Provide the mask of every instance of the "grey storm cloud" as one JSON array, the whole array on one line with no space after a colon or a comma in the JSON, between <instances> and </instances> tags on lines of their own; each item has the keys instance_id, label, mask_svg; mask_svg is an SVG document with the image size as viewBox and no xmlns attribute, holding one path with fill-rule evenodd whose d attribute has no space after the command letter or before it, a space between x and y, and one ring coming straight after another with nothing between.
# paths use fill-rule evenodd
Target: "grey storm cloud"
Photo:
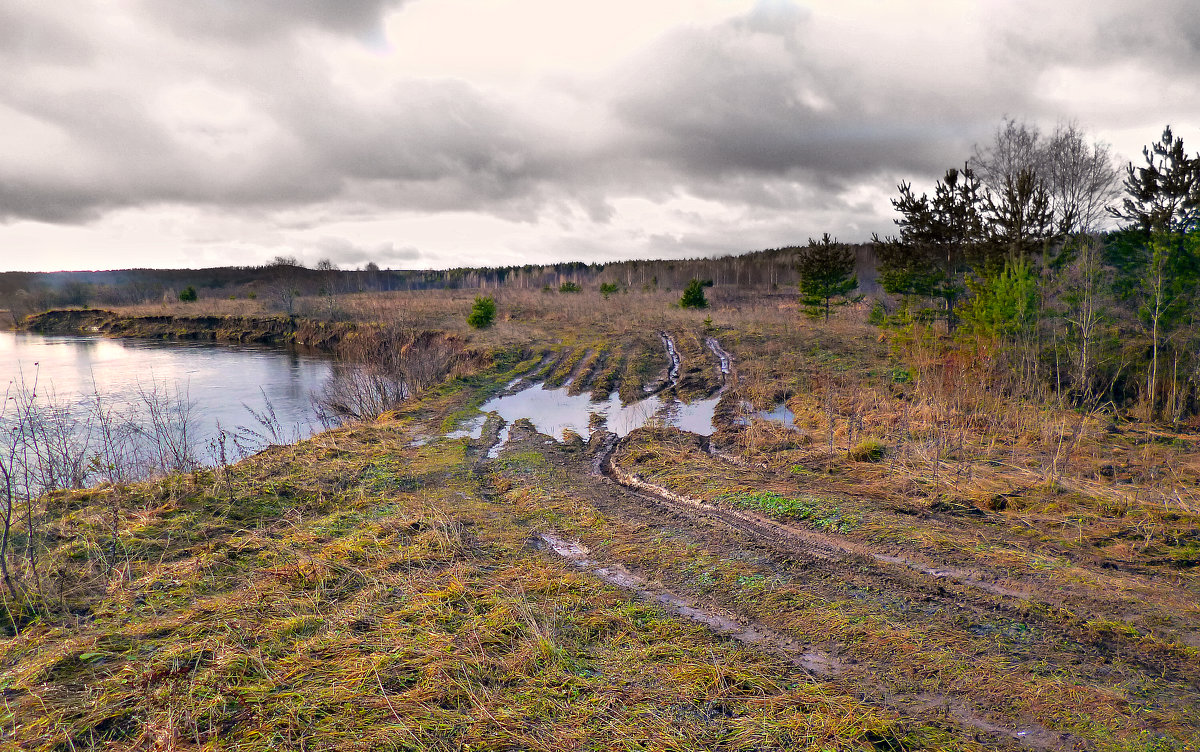
<instances>
[{"instance_id":1,"label":"grey storm cloud","mask_svg":"<svg viewBox=\"0 0 1200 752\"><path fill-rule=\"evenodd\" d=\"M316 261L326 259L341 267L356 266L370 262L374 262L384 268L390 268L412 263L422 257L420 250L410 246L399 246L394 243L382 243L366 246L353 243L342 238L326 237L315 243L308 255L314 257L308 261Z\"/></svg>"},{"instance_id":2,"label":"grey storm cloud","mask_svg":"<svg viewBox=\"0 0 1200 752\"><path fill-rule=\"evenodd\" d=\"M971 143L994 126L997 100L1014 109L1023 104L1016 91L1023 76L1005 70L1004 81L980 81L977 90L964 90L955 83L943 83L932 67L919 81L888 78L883 66L847 65L846 60L830 60L807 47L808 15L798 12L784 14L776 7L767 19L751 16L714 29L689 29L675 33L626 71L626 84L615 97L614 108L641 138L642 152L685 169L693 178L776 175L816 186L835 187L869 176L896 171L935 173L968 156Z\"/></svg>"},{"instance_id":3,"label":"grey storm cloud","mask_svg":"<svg viewBox=\"0 0 1200 752\"><path fill-rule=\"evenodd\" d=\"M277 37L288 30L300 27L312 27L343 34L366 34L378 29L383 12L401 5L404 0L250 0L204 0L197 2L177 2L173 0L142 0L141 5L148 16L184 34L196 34L221 39L248 41Z\"/></svg>"},{"instance_id":4,"label":"grey storm cloud","mask_svg":"<svg viewBox=\"0 0 1200 752\"><path fill-rule=\"evenodd\" d=\"M1001 114L1046 114L1032 91L1040 71L1051 61L1070 62L1072 42L1093 51L1106 39L1106 64L1149 56L1168 44L1195 54L1198 24L1183 0L1167 2L1182 18L1178 31L1165 30L1114 0L1075 27L1017 32L1028 18L1015 14L989 36L978 77L966 83L934 50L915 49L903 74L865 49L834 56L816 42L812 13L783 3L763 3L748 15L711 26L683 26L607 73L546 84L545 96L568 97L597 115L587 136L502 91L450 78L398 78L369 97L343 87L299 32L313 29L367 43L386 13L405 6L389 0L209 0L189 3L143 0L129 4L146 33L121 38L108 24L87 35L61 6L16 0L0 2L0 127L6 115L36 134L51 134L44 158L22 160L0 150L0 219L80 224L117 208L191 204L244 211L338 203L349 211L480 212L531 222L546 208L572 202L601 224L613 216L610 198L631 195L661 199L684 193L734 204L782 211L801 205L830 211L855 207L839 194L866 180L889 182L897 175L933 176L966 158L974 142L988 138Z\"/></svg>"}]
</instances>

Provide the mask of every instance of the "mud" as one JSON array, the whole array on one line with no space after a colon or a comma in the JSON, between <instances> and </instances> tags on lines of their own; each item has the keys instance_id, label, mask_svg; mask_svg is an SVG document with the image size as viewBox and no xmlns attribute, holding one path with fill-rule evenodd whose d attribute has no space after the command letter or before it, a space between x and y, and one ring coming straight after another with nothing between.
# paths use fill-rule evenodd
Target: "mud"
<instances>
[{"instance_id":1,"label":"mud","mask_svg":"<svg viewBox=\"0 0 1200 752\"><path fill-rule=\"evenodd\" d=\"M537 374L544 372L551 363L553 358L553 353L545 353L539 363L535 366L527 373L510 381L495 397L501 397L510 396L529 388L538 383L536 379Z\"/></svg>"},{"instance_id":2,"label":"mud","mask_svg":"<svg viewBox=\"0 0 1200 752\"><path fill-rule=\"evenodd\" d=\"M732 356L721 347L718 341L715 337L710 336L705 338L705 344L714 354L718 359L720 372L722 377L722 382L726 381L731 374L733 361Z\"/></svg>"},{"instance_id":3,"label":"mud","mask_svg":"<svg viewBox=\"0 0 1200 752\"><path fill-rule=\"evenodd\" d=\"M718 634L755 648L764 650L784 659L818 679L834 679L844 672L843 663L836 654L812 645L805 645L762 624L722 613L637 574L620 562L602 562L594 558L588 548L580 542L549 532L540 532L535 543L547 548L579 569L608 583L633 592L640 598L658 604L670 613L703 625ZM959 700L941 695L927 694L897 695L887 695L884 705L909 713L925 715L940 711L958 724L995 737L1005 737L1035 750L1066 750L1075 748L1075 741L1070 735L1052 731L1033 722L1011 727L989 720Z\"/></svg>"},{"instance_id":4,"label":"mud","mask_svg":"<svg viewBox=\"0 0 1200 752\"><path fill-rule=\"evenodd\" d=\"M1060 598L1021 584L984 579L981 574L878 551L866 545L784 523L742 510L723 509L664 489L625 472L610 459L603 468L609 480L648 504L641 513L627 504L617 503L618 514L638 516L651 526L677 526L682 522L726 530L732 544L745 551L750 546L761 547L768 560L790 562L802 567L814 567L835 582L851 585L861 582L866 592L903 594L910 602L936 604L960 620L983 625L1005 613L1007 619L1058 636L1055 651L1079 652L1075 658L1056 657L1076 664L1102 657L1096 680L1103 683L1108 670L1102 667L1116 658L1153 675L1189 687L1188 693L1200 688L1195 664L1168 650L1158 650L1137 641L1125 641L1089 630L1070 610L1065 610ZM1069 621L1061 621L1053 615L1057 612L1067 615Z\"/></svg>"},{"instance_id":5,"label":"mud","mask_svg":"<svg viewBox=\"0 0 1200 752\"><path fill-rule=\"evenodd\" d=\"M680 372L682 365L682 360L677 349L673 338L666 332L659 332L660 337L666 350L669 360L667 376L667 383L664 388L669 388L675 386L678 382Z\"/></svg>"},{"instance_id":6,"label":"mud","mask_svg":"<svg viewBox=\"0 0 1200 752\"><path fill-rule=\"evenodd\" d=\"M835 655L811 646L806 646L763 625L734 618L703 606L696 601L633 573L621 563L602 563L591 559L589 550L577 541L570 541L555 534L543 532L537 538L557 554L579 568L609 583L635 592L639 597L662 605L670 612L704 625L715 632L745 644L766 649L787 659L795 665L818 677L830 677L841 673L841 663Z\"/></svg>"},{"instance_id":7,"label":"mud","mask_svg":"<svg viewBox=\"0 0 1200 752\"><path fill-rule=\"evenodd\" d=\"M617 392L598 402L580 390L572 390L570 383L555 388L545 382L535 385L522 378L513 381L497 395L480 407L481 413L495 413L508 423L527 418L539 432L560 439L569 434L576 434L587 440L601 428L622 437L654 420L700 436L710 436L716 429L718 407L728 387L724 384L713 397L688 403L662 395L664 387L636 402L623 404ZM660 331L671 363L667 373L672 385L678 378L681 361L679 353L669 334ZM483 419L477 418L447 436L451 438L478 438ZM712 337L710 346L721 359L723 374L731 367L732 359ZM500 443L492 447L491 456L495 457L508 438L507 430L501 432Z\"/></svg>"},{"instance_id":8,"label":"mud","mask_svg":"<svg viewBox=\"0 0 1200 752\"><path fill-rule=\"evenodd\" d=\"M930 635L948 635L969 654L1004 659L1016 672L1045 670L1046 666L1063 666L1073 681L1096 687L1114 686L1143 676L1173 683L1158 697L1189 698L1196 687L1197 667L1174 655L1122 637L1098 633L1086 626L1087 615L1076 617L1062 602L1076 610L1081 593L1033 576L1016 581L993 572L924 559L918 551L845 538L750 511L707 502L657 485L620 466L623 437L594 429L585 452L544 451L551 464L567 475L559 480L607 518L625 546L643 537L669 536L716 557L744 560L774 571L781 582L816 601L859 603L903 628ZM539 543L580 569L738 642L770 652L844 692L919 719L940 718L993 747L1023 747L1041 750L1085 749L1085 741L1038 724L1031 713L1005 715L993 696L968 686L938 694L939 682L924 683L931 667L900 653L882 655L859 647L854 640L820 645L804 642L814 636L790 628L788 618L759 611L732 593L702 588L698 597L691 579L657 567L651 554L630 553L628 562L614 561L587 548L605 549L605 536L583 543L550 531L539 538ZM733 369L709 346L721 363L723 408L713 416L727 431L737 413L736 382L724 368ZM721 452L710 439L692 437L694 447L746 470L745 481L761 480L768 468ZM946 533L961 536L977 529L979 522L931 518L929 524L948 525ZM514 432L513 440L541 447L544 437L523 430ZM932 689L929 694L912 693L913 684ZM639 566L657 572L653 580L639 572ZM1154 721L1147 721L1147 733L1154 733Z\"/></svg>"}]
</instances>

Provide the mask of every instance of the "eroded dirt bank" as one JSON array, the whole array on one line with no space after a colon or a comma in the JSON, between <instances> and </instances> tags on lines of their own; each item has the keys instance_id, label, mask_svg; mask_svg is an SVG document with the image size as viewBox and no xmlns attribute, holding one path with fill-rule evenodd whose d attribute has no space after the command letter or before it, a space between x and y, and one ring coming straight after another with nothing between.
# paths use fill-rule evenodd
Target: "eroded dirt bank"
<instances>
[{"instance_id":1,"label":"eroded dirt bank","mask_svg":"<svg viewBox=\"0 0 1200 752\"><path fill-rule=\"evenodd\" d=\"M110 311L95 309L64 309L48 311L28 317L20 323L20 329L43 334L77 335L82 334L100 334L105 336L184 340L201 340L279 345L290 344L333 352L344 337L356 329L351 323L326 322L285 316L261 317L212 316L124 316Z\"/></svg>"}]
</instances>

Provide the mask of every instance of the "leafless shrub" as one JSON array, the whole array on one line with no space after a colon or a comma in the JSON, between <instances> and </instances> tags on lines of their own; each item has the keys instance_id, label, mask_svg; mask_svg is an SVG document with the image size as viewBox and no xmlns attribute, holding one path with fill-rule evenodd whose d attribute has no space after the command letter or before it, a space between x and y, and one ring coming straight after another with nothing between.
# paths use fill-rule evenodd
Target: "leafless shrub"
<instances>
[{"instance_id":1,"label":"leafless shrub","mask_svg":"<svg viewBox=\"0 0 1200 752\"><path fill-rule=\"evenodd\" d=\"M381 327L363 331L343 341L338 352L338 362L321 392L315 399L318 415L327 426L343 421L371 419L397 407L411 395L437 383L453 372L464 359L464 349L460 340L435 332L412 332L393 327Z\"/></svg>"},{"instance_id":2,"label":"leafless shrub","mask_svg":"<svg viewBox=\"0 0 1200 752\"><path fill-rule=\"evenodd\" d=\"M186 390L172 390L156 382L149 386L139 385L137 392L143 412L143 420L139 421L141 433L146 439L143 443L144 450L148 455L145 462L137 463L144 468L153 468L151 474L166 474L174 472L188 472L197 468L200 464L196 454L196 428L193 413L194 405Z\"/></svg>"},{"instance_id":3,"label":"leafless shrub","mask_svg":"<svg viewBox=\"0 0 1200 752\"><path fill-rule=\"evenodd\" d=\"M173 390L159 384L139 387L134 404L119 403L102 395L93 382L93 394L78 403L60 399L51 391L40 388L36 371L29 382L22 375L7 386L0 412L0 573L6 593L4 602L14 631L18 629L23 617L38 613L48 601L43 593L38 556L44 545L46 518L41 498L48 492L106 483L118 489L129 483L162 474L194 470L199 464L195 450L193 405L185 390ZM97 554L110 570L119 564L119 525L122 511L120 491L112 494L111 540L107 552Z\"/></svg>"}]
</instances>

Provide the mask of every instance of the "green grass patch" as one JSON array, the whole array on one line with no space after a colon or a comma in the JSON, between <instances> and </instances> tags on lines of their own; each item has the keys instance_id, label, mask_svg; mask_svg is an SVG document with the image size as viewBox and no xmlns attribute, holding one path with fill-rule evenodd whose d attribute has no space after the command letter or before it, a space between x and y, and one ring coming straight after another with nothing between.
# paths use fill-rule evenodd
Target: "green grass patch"
<instances>
[{"instance_id":1,"label":"green grass patch","mask_svg":"<svg viewBox=\"0 0 1200 752\"><path fill-rule=\"evenodd\" d=\"M860 523L858 516L845 514L837 507L830 508L827 501L819 497L808 495L792 497L766 491L744 491L720 495L717 500L745 509L764 512L779 517L809 521L817 528L832 532L845 533L856 529Z\"/></svg>"}]
</instances>

